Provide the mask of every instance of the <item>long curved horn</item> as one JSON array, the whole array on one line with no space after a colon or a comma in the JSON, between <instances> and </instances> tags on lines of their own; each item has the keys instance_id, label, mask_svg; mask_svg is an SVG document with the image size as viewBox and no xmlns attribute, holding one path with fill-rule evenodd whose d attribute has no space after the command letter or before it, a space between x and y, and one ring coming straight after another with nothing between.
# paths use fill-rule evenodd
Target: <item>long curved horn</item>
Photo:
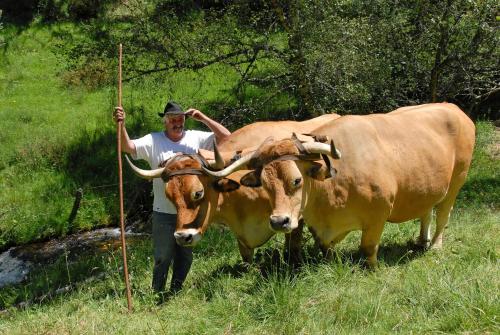
<instances>
[{"instance_id":1,"label":"long curved horn","mask_svg":"<svg viewBox=\"0 0 500 335\"><path fill-rule=\"evenodd\" d=\"M243 156L239 159L222 170L217 172L211 171L202 167L203 170L209 175L218 178L223 178L227 176L232 173L245 168L251 160L259 155L260 148L269 143L275 140L273 136L269 136L260 144L254 152L251 152Z\"/></svg>"},{"instance_id":2,"label":"long curved horn","mask_svg":"<svg viewBox=\"0 0 500 335\"><path fill-rule=\"evenodd\" d=\"M214 163L211 167L214 169L218 170L222 170L225 166L225 162L219 151L215 138L214 137L214 141L213 145L214 149L215 165Z\"/></svg>"},{"instance_id":3,"label":"long curved horn","mask_svg":"<svg viewBox=\"0 0 500 335\"><path fill-rule=\"evenodd\" d=\"M333 140L332 141L331 139L330 144L321 143L319 142L303 143L304 148L309 152L312 153L316 153L329 155L335 159L340 159L341 157L341 153L335 146Z\"/></svg>"},{"instance_id":4,"label":"long curved horn","mask_svg":"<svg viewBox=\"0 0 500 335\"><path fill-rule=\"evenodd\" d=\"M162 173L164 170L164 168L160 168L152 170L144 170L137 167L132 163L127 154L125 157L130 167L131 167L135 174L142 178L149 180L156 178L160 178Z\"/></svg>"},{"instance_id":5,"label":"long curved horn","mask_svg":"<svg viewBox=\"0 0 500 335\"><path fill-rule=\"evenodd\" d=\"M213 171L209 170L202 166L202 168L206 174L218 178L223 178L234 172L239 170L244 169L253 156L252 154L247 154L236 161L224 169L220 171Z\"/></svg>"}]
</instances>

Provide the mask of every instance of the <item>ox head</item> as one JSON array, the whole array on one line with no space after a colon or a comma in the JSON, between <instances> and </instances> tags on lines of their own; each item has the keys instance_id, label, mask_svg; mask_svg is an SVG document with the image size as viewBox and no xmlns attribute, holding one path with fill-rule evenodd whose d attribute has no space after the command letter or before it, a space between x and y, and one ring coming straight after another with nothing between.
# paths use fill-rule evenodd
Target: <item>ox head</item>
<instances>
[{"instance_id":1,"label":"ox head","mask_svg":"<svg viewBox=\"0 0 500 335\"><path fill-rule=\"evenodd\" d=\"M218 196L220 192L230 192L238 189L240 185L237 182L227 178L215 178L205 173L202 168L208 169L211 166L204 159L196 155L178 155L166 162L165 167L153 170L143 170L134 166L127 157L127 160L136 174L145 179L162 178L165 182L165 193L167 198L175 205L177 212L177 216L176 231L174 235L178 244L184 246L193 246L200 240L212 219L218 204ZM212 169L214 164L211 165Z\"/></svg>"},{"instance_id":2,"label":"ox head","mask_svg":"<svg viewBox=\"0 0 500 335\"><path fill-rule=\"evenodd\" d=\"M290 139L275 141L269 140L264 142L253 155L247 155L221 171L215 172L206 172L214 176L221 178L239 169L251 169L253 170L240 179L240 183L245 186L252 187L257 187L262 185L267 192L271 203L272 211L270 218L270 227L275 231L287 233L298 227L298 222L307 197L304 191L308 186L309 179L322 180L333 177L336 172L327 156L336 159L340 159L340 153L335 147L333 141L328 144L317 141L302 143L295 135ZM323 142L327 138L321 138ZM324 164L320 162L323 158Z\"/></svg>"}]
</instances>

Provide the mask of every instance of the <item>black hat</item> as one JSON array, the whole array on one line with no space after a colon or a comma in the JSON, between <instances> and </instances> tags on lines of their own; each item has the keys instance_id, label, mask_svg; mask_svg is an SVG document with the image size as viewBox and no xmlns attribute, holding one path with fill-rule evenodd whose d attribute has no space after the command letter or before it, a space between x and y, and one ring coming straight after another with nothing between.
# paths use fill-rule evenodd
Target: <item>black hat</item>
<instances>
[{"instance_id":1,"label":"black hat","mask_svg":"<svg viewBox=\"0 0 500 335\"><path fill-rule=\"evenodd\" d=\"M180 105L172 101L169 101L166 105L163 113L158 113L159 116L162 117L166 115L167 114L172 114L183 115L184 113Z\"/></svg>"}]
</instances>

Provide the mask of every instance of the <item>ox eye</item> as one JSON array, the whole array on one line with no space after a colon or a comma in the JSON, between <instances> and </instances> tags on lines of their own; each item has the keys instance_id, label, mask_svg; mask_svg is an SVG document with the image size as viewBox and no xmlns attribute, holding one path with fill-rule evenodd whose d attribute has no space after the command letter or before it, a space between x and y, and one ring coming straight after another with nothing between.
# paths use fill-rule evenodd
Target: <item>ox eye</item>
<instances>
[{"instance_id":1,"label":"ox eye","mask_svg":"<svg viewBox=\"0 0 500 335\"><path fill-rule=\"evenodd\" d=\"M302 179L301 177L294 179L292 183L294 187L297 187L301 185Z\"/></svg>"},{"instance_id":2,"label":"ox eye","mask_svg":"<svg viewBox=\"0 0 500 335\"><path fill-rule=\"evenodd\" d=\"M203 196L204 195L204 191L202 190L198 190L200 191L192 192L192 200L197 201L195 200L200 200Z\"/></svg>"}]
</instances>

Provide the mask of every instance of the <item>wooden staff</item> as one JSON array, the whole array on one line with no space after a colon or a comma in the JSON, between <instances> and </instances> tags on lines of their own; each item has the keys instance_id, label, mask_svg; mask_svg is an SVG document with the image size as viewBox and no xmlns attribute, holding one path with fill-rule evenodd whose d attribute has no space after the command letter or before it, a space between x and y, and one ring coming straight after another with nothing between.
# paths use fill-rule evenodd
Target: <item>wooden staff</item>
<instances>
[{"instance_id":1,"label":"wooden staff","mask_svg":"<svg viewBox=\"0 0 500 335\"><path fill-rule=\"evenodd\" d=\"M125 237L124 214L123 186L122 167L122 160L121 153L122 149L121 140L122 121L117 122L118 162L119 186L120 208L120 218L121 238L122 252L124 267L124 277L126 286L127 294L128 311L132 312L131 291L129 281L127 262ZM122 108L122 43L119 46L119 65L118 78L119 76L118 85L118 106Z\"/></svg>"}]
</instances>

